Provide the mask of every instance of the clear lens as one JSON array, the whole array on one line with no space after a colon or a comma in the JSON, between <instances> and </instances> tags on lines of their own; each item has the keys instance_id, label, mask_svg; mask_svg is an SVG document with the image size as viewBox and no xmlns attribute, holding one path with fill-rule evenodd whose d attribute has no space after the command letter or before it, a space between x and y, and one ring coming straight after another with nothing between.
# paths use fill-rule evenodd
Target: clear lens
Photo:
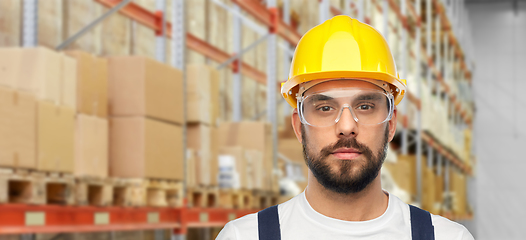
<instances>
[{"instance_id":1,"label":"clear lens","mask_svg":"<svg viewBox=\"0 0 526 240\"><path fill-rule=\"evenodd\" d=\"M351 112L352 116L357 123L367 125L373 125L382 123L390 119L393 111L393 97L382 91L367 89L339 89L313 93L302 98L299 103L299 111L303 122L309 125L321 127L333 125L340 120L343 112L347 109Z\"/></svg>"}]
</instances>

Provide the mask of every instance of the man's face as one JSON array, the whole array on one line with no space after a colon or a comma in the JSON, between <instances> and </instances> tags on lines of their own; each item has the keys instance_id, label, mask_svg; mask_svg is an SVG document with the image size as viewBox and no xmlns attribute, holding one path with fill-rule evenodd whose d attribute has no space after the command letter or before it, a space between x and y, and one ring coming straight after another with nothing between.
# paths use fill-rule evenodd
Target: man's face
<instances>
[{"instance_id":1,"label":"man's face","mask_svg":"<svg viewBox=\"0 0 526 240\"><path fill-rule=\"evenodd\" d=\"M339 121L334 125L327 127L315 127L302 124L296 110L293 116L293 122L296 133L301 140L306 163L316 179L323 187L334 192L343 194L356 193L362 191L377 177L385 158L388 142L392 140L396 126L396 109L390 121L374 125L361 125L356 123L350 112L345 109ZM344 87L351 87L381 89L376 86L367 82L352 80L341 80L321 83L308 90L304 95L315 92Z\"/></svg>"}]
</instances>

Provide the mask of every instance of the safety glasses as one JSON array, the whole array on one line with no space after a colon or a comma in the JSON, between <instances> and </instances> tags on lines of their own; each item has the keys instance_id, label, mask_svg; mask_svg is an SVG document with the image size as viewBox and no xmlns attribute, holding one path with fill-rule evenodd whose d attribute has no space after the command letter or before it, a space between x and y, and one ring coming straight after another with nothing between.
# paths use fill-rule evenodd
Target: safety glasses
<instances>
[{"instance_id":1,"label":"safety glasses","mask_svg":"<svg viewBox=\"0 0 526 240\"><path fill-rule=\"evenodd\" d=\"M319 127L325 127L334 125L340 120L345 109L348 109L355 122L361 125L375 125L383 123L390 120L392 116L394 107L394 99L393 95L381 90L362 88L341 88L337 89L333 89L311 93L298 98L298 111L302 123L312 126Z\"/></svg>"}]
</instances>

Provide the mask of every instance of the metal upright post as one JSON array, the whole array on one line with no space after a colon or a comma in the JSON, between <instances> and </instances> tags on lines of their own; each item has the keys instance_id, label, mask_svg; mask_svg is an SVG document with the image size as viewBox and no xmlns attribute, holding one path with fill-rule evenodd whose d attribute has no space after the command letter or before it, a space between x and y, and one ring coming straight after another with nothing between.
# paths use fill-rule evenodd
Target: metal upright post
<instances>
[{"instance_id":1,"label":"metal upright post","mask_svg":"<svg viewBox=\"0 0 526 240\"><path fill-rule=\"evenodd\" d=\"M351 0L345 0L344 3L344 14L348 16L351 16L352 18L351 2Z\"/></svg>"},{"instance_id":2,"label":"metal upright post","mask_svg":"<svg viewBox=\"0 0 526 240\"><path fill-rule=\"evenodd\" d=\"M155 1L157 11L156 12L157 16L160 16L162 21L161 23L162 27L161 31L157 31L156 34L156 38L155 43L156 41L155 50L155 56L157 61L165 63L166 61L166 0L156 0L156 3Z\"/></svg>"},{"instance_id":3,"label":"metal upright post","mask_svg":"<svg viewBox=\"0 0 526 240\"><path fill-rule=\"evenodd\" d=\"M322 23L329 19L330 4L329 0L320 0L319 5L319 23Z\"/></svg>"},{"instance_id":4,"label":"metal upright post","mask_svg":"<svg viewBox=\"0 0 526 240\"><path fill-rule=\"evenodd\" d=\"M273 152L272 156L273 162L272 182L277 180L276 177L278 166L277 149L278 145L277 122L277 105L276 92L277 84L276 73L277 65L276 61L277 57L276 54L277 40L278 12L276 6L276 0L267 0L267 6L271 14L271 21L272 23L269 29L269 35L267 45L267 118L269 122L272 126L272 140ZM274 182L273 185L277 185Z\"/></svg>"},{"instance_id":5,"label":"metal upright post","mask_svg":"<svg viewBox=\"0 0 526 240\"><path fill-rule=\"evenodd\" d=\"M383 0L383 4L382 8L383 14L383 33L386 40L388 43L389 37L389 5L388 1L390 0Z\"/></svg>"},{"instance_id":6,"label":"metal upright post","mask_svg":"<svg viewBox=\"0 0 526 240\"><path fill-rule=\"evenodd\" d=\"M444 45L444 55L442 59L443 59L443 74L444 80L447 84L449 81L449 55L449 39L446 33L445 33L443 37Z\"/></svg>"},{"instance_id":7,"label":"metal upright post","mask_svg":"<svg viewBox=\"0 0 526 240\"><path fill-rule=\"evenodd\" d=\"M234 14L233 15L233 44L234 54L239 54L237 59L233 63L237 66L233 68L233 99L232 103L233 115L233 121L237 122L242 120L242 81L240 71L242 59L241 53L242 49L241 32L241 19ZM233 8L235 12L240 12L240 9L238 5L234 3Z\"/></svg>"},{"instance_id":8,"label":"metal upright post","mask_svg":"<svg viewBox=\"0 0 526 240\"><path fill-rule=\"evenodd\" d=\"M171 50L172 66L179 69L183 72L183 89L186 89L187 81L185 67L185 51L186 39L185 16L185 6L184 4L185 0L172 0L172 39L171 43L172 45ZM187 127L186 123L187 119L186 113L187 111L187 105L183 104L183 116L184 121L183 128L183 147L184 151L183 158L184 162L183 169L187 169L187 160L186 151L187 141L186 137ZM171 240L186 240L186 229L180 229L173 230L172 232ZM186 170L184 173L183 196L186 192ZM183 91L183 98L186 103L186 91ZM183 226L187 226L184 223Z\"/></svg>"},{"instance_id":9,"label":"metal upright post","mask_svg":"<svg viewBox=\"0 0 526 240\"><path fill-rule=\"evenodd\" d=\"M433 147L429 144L427 146L427 163L426 163L429 168L432 168L433 165L434 151Z\"/></svg>"},{"instance_id":10,"label":"metal upright post","mask_svg":"<svg viewBox=\"0 0 526 240\"><path fill-rule=\"evenodd\" d=\"M416 0L415 4L417 19L418 17L418 22L416 26L416 39L415 48L416 68L415 79L417 82L417 92L416 94L420 100L421 99L422 85L421 83L422 81L420 69L421 70L421 36L420 20L421 20L420 0ZM417 179L417 202L421 202L422 198L422 174L421 170L422 160L422 137L421 110L416 111L416 123L417 127L416 138L416 143Z\"/></svg>"},{"instance_id":11,"label":"metal upright post","mask_svg":"<svg viewBox=\"0 0 526 240\"><path fill-rule=\"evenodd\" d=\"M407 44L407 38L408 30L405 28L407 23L405 21L401 24L405 24L404 25L401 32L402 36L402 49L405 49L402 52L402 62L401 66L402 72L401 76L403 80L407 78L407 51L405 51ZM403 126L402 131L402 154L407 155L408 153L408 131L407 126ZM401 0L401 12L404 18L408 17L407 16L407 0ZM402 102L401 110L401 114L405 119L406 117L408 103L407 99Z\"/></svg>"},{"instance_id":12,"label":"metal upright post","mask_svg":"<svg viewBox=\"0 0 526 240\"><path fill-rule=\"evenodd\" d=\"M34 47L38 45L38 0L23 0L23 20L22 22L23 26L22 33L23 31L22 42L22 47Z\"/></svg>"},{"instance_id":13,"label":"metal upright post","mask_svg":"<svg viewBox=\"0 0 526 240\"><path fill-rule=\"evenodd\" d=\"M440 59L441 50L441 35L440 20L440 16L437 15L435 19L435 36L436 40L435 47L435 54L436 52L435 59L435 65L437 70L440 75L441 73L441 64Z\"/></svg>"},{"instance_id":14,"label":"metal upright post","mask_svg":"<svg viewBox=\"0 0 526 240\"><path fill-rule=\"evenodd\" d=\"M364 0L358 0L358 19L360 22L364 22L365 18L365 13L364 8L365 10Z\"/></svg>"},{"instance_id":15,"label":"metal upright post","mask_svg":"<svg viewBox=\"0 0 526 240\"><path fill-rule=\"evenodd\" d=\"M449 187L450 179L450 170L449 168L450 162L446 160L445 162L444 173L445 174L444 179L444 191L448 193L450 190L450 185Z\"/></svg>"},{"instance_id":16,"label":"metal upright post","mask_svg":"<svg viewBox=\"0 0 526 240\"><path fill-rule=\"evenodd\" d=\"M431 0L426 0L426 53L429 58L431 58L432 54L432 12L431 14L432 9L432 5ZM431 86L432 82L432 73L429 65L427 65L427 76L428 88L430 92L432 88ZM427 63L427 58L426 61Z\"/></svg>"},{"instance_id":17,"label":"metal upright post","mask_svg":"<svg viewBox=\"0 0 526 240\"><path fill-rule=\"evenodd\" d=\"M289 53L291 48L289 43L285 41L284 43L285 49L283 56L284 56L284 60L283 64L284 70L284 74L283 79L287 80L288 78L290 66L291 59L291 55ZM288 25L290 25L290 0L284 0L283 3L283 21ZM283 116L287 116L291 114L292 110L289 104L284 103L283 105L282 103L282 108ZM285 122L285 124L291 124L286 122Z\"/></svg>"},{"instance_id":18,"label":"metal upright post","mask_svg":"<svg viewBox=\"0 0 526 240\"><path fill-rule=\"evenodd\" d=\"M439 153L437 153L437 176L440 176L442 173L442 168L443 156Z\"/></svg>"}]
</instances>

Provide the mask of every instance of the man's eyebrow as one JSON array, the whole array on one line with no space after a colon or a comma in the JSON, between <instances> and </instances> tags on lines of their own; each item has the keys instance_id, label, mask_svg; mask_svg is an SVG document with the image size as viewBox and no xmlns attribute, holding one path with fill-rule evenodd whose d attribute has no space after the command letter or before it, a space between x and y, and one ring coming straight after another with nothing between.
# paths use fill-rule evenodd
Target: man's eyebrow
<instances>
[{"instance_id":1,"label":"man's eyebrow","mask_svg":"<svg viewBox=\"0 0 526 240\"><path fill-rule=\"evenodd\" d=\"M359 95L354 99L357 100L381 100L383 95L378 93L369 93L367 94L363 94Z\"/></svg>"},{"instance_id":2,"label":"man's eyebrow","mask_svg":"<svg viewBox=\"0 0 526 240\"><path fill-rule=\"evenodd\" d=\"M333 97L321 94L316 94L312 96L311 95L311 100L314 101L323 101L335 99Z\"/></svg>"}]
</instances>

